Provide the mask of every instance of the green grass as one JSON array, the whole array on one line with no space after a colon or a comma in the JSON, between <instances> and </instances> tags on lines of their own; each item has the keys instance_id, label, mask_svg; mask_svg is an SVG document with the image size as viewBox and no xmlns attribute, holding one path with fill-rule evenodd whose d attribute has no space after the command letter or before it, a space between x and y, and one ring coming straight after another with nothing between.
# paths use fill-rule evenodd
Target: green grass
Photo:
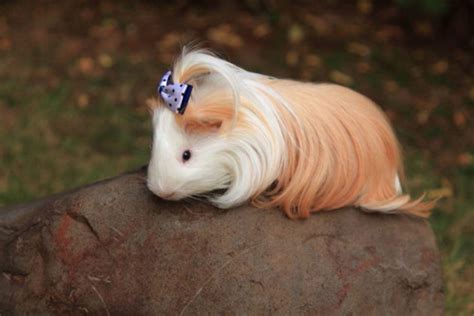
<instances>
[{"instance_id":1,"label":"green grass","mask_svg":"<svg viewBox=\"0 0 474 316\"><path fill-rule=\"evenodd\" d=\"M444 278L445 282L446 312L450 315L471 315L467 310L472 310L474 297L472 290L472 279L474 275L474 226L474 188L472 184L473 174L472 168L468 170L458 170L454 176L450 177L453 195L440 200L431 217L430 222L436 236L438 245L441 251ZM426 159L420 158L416 152L407 156L407 173L409 177L409 185L415 193L426 187L443 187L443 176L438 173L434 167L426 163Z\"/></svg>"},{"instance_id":2,"label":"green grass","mask_svg":"<svg viewBox=\"0 0 474 316\"><path fill-rule=\"evenodd\" d=\"M134 111L129 108L114 105L106 98L99 98L96 103L84 109L80 109L71 102L72 98L70 87L71 83L62 82L59 86L44 93L33 94L24 102L30 106L21 105L15 100L12 110L15 114L13 128L1 130L0 137L2 158L0 162L0 170L5 171L0 178L0 204L18 203L115 175L124 171L144 165L147 161L151 131L147 113ZM18 86L18 83L0 84L0 91L9 86Z\"/></svg>"}]
</instances>

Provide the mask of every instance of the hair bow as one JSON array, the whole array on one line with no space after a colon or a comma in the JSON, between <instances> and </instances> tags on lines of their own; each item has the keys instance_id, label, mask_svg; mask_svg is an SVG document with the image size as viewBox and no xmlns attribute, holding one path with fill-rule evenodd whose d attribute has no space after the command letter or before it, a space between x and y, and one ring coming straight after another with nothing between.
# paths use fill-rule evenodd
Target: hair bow
<instances>
[{"instance_id":1,"label":"hair bow","mask_svg":"<svg viewBox=\"0 0 474 316\"><path fill-rule=\"evenodd\" d=\"M167 71L163 76L161 80L158 88L158 92L161 97L169 109L174 112L183 115L189 100L193 86L182 83L173 83L172 76L172 71Z\"/></svg>"}]
</instances>

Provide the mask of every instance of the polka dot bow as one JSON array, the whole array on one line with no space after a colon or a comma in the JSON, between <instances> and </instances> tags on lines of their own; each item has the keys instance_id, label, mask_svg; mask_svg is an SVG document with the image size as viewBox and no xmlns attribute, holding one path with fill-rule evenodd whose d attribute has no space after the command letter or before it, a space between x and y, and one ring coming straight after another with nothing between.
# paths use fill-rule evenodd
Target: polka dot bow
<instances>
[{"instance_id":1,"label":"polka dot bow","mask_svg":"<svg viewBox=\"0 0 474 316\"><path fill-rule=\"evenodd\" d=\"M163 76L161 80L158 88L158 92L168 108L172 111L176 113L183 115L189 100L193 86L191 85L180 83L173 83L171 71L167 71Z\"/></svg>"}]
</instances>

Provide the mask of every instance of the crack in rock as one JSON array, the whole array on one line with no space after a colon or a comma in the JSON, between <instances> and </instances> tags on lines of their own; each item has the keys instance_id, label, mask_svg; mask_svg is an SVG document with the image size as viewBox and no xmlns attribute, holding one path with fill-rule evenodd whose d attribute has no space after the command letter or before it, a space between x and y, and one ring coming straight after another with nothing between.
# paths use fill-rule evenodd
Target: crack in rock
<instances>
[{"instance_id":1,"label":"crack in rock","mask_svg":"<svg viewBox=\"0 0 474 316\"><path fill-rule=\"evenodd\" d=\"M72 218L74 220L86 226L89 230L99 242L100 244L101 240L99 236L99 235L90 222L87 217L81 214L74 212L67 212L66 214Z\"/></svg>"}]
</instances>

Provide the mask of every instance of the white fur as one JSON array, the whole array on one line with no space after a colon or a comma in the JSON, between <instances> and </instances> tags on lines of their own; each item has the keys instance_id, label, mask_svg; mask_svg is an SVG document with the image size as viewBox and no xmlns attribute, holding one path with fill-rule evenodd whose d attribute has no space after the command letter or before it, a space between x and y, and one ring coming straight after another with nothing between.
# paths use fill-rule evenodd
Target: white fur
<instances>
[{"instance_id":1,"label":"white fur","mask_svg":"<svg viewBox=\"0 0 474 316\"><path fill-rule=\"evenodd\" d=\"M190 137L179 127L174 118L175 114L163 107L155 110L153 114L154 135L152 153L148 169L148 186L150 190L161 196L167 196L173 193L172 199L178 199L199 193L207 192L216 189L221 189L226 187L231 180L223 163L225 158L218 154L222 142L215 139ZM182 152L187 149L191 149L192 153L191 159L185 163L182 162ZM214 157L209 159L205 157Z\"/></svg>"},{"instance_id":2,"label":"white fur","mask_svg":"<svg viewBox=\"0 0 474 316\"><path fill-rule=\"evenodd\" d=\"M397 175L395 179L395 185L396 191L398 195L402 194L402 188L399 176Z\"/></svg>"},{"instance_id":3,"label":"white fur","mask_svg":"<svg viewBox=\"0 0 474 316\"><path fill-rule=\"evenodd\" d=\"M243 203L258 191L266 189L276 178L285 161L285 148L282 124L268 96L275 94L272 90L258 83L256 79L262 79L260 75L247 72L225 61L201 52L192 52L185 55L175 66L173 73L177 77L189 67L204 67L212 74L193 82L194 88L190 102L197 105L216 89L227 89L234 99L235 113L245 118L254 130L251 134L247 131L234 126L231 133L207 135L187 135L183 129L175 122L174 113L163 107L155 109L153 115L154 138L151 158L148 170L148 186L155 194L175 200L194 195L198 195L220 189L226 189L225 193L219 195L215 194L208 196L209 200L218 207L227 208ZM263 114L272 130L268 130L260 120L254 110L240 106L240 98L248 100ZM186 149L192 150L192 157L188 162L182 162L181 155Z\"/></svg>"}]
</instances>

